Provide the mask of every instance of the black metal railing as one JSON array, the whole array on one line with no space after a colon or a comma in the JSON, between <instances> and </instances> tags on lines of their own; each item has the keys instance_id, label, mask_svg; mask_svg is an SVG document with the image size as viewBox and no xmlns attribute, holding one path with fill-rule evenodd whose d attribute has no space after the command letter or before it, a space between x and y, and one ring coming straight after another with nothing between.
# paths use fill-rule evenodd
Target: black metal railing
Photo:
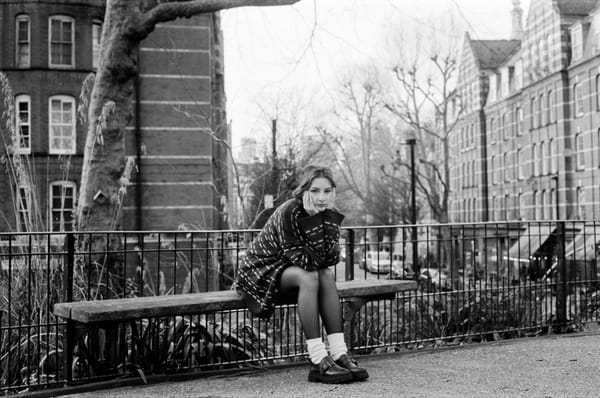
<instances>
[{"instance_id":1,"label":"black metal railing","mask_svg":"<svg viewBox=\"0 0 600 398\"><path fill-rule=\"evenodd\" d=\"M281 306L268 323L253 317L245 310L141 320L121 326L110 334L90 331L77 341L68 338L64 322L52 314L53 303L61 302L172 294L230 289L245 249L258 230L222 231L185 231L10 234L0 234L0 393L28 391L125 375L144 375L231 368L301 359L305 355L304 342L294 305ZM372 353L380 350L405 349L465 341L481 341L518 337L582 327L587 322L597 322L600 305L597 262L599 254L600 226L594 222L572 221L417 225L417 242L412 240L414 226L349 227L342 230L341 262L334 268L337 280L398 278L418 280L418 291L399 294L394 302L372 302L361 309L352 325L350 347L356 353Z\"/></svg>"}]
</instances>

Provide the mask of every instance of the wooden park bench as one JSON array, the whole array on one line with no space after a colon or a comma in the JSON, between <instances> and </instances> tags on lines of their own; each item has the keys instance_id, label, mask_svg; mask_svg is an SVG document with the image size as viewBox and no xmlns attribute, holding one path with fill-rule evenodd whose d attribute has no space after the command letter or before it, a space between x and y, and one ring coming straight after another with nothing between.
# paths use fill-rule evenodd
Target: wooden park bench
<instances>
[{"instance_id":1,"label":"wooden park bench","mask_svg":"<svg viewBox=\"0 0 600 398\"><path fill-rule=\"evenodd\" d=\"M120 323L142 319L166 317L177 315L204 314L227 310L245 309L244 303L236 291L231 290L187 294L89 301L58 303L54 305L54 314L59 317L65 319L67 324L67 340L65 344L67 351L72 348L79 337L87 330L104 329L108 332L115 329ZM406 280L355 280L349 281L337 282L338 291L343 303L343 316L344 322L351 322L355 314L365 303L375 300L394 300L398 292L416 290L417 286L416 281ZM345 331L349 334L349 328L346 324Z\"/></svg>"}]
</instances>

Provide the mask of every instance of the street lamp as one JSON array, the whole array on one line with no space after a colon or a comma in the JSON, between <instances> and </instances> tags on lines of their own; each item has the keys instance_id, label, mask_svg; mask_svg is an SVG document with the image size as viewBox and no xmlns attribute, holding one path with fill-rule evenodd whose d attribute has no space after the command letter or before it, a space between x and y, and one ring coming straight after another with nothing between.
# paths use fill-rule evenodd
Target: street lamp
<instances>
[{"instance_id":1,"label":"street lamp","mask_svg":"<svg viewBox=\"0 0 600 398\"><path fill-rule=\"evenodd\" d=\"M404 145L410 145L410 161L411 183L411 223L412 225L411 230L412 252L413 269L416 280L419 276L418 258L417 225L416 193L416 175L415 152L415 147L417 140L413 138L406 140L406 141L399 144Z\"/></svg>"}]
</instances>

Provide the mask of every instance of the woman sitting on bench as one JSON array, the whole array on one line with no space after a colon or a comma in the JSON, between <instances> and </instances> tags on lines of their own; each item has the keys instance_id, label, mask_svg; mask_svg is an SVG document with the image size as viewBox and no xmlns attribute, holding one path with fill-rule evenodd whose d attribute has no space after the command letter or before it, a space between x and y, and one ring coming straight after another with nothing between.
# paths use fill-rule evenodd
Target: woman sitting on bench
<instances>
[{"instance_id":1,"label":"woman sitting on bench","mask_svg":"<svg viewBox=\"0 0 600 398\"><path fill-rule=\"evenodd\" d=\"M369 378L367 371L359 366L348 355L343 332L341 307L333 273L328 267L336 265L339 261L339 226L344 216L334 209L335 185L329 168L309 166L302 171L298 187L293 192L294 197L281 205L270 217L261 231L250 245L238 271L237 286L247 306L253 314L266 319L272 315L275 305L289 302L290 295L297 299L299 315L307 342L308 353L311 363L308 381L328 383L341 383ZM329 345L329 354L320 335L319 315L324 323Z\"/></svg>"}]
</instances>

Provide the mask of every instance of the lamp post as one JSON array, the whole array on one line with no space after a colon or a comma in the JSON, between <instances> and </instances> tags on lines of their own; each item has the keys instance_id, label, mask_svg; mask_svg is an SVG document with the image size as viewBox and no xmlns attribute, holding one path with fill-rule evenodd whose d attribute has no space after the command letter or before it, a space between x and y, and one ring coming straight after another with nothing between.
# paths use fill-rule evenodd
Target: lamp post
<instances>
[{"instance_id":1,"label":"lamp post","mask_svg":"<svg viewBox=\"0 0 600 398\"><path fill-rule=\"evenodd\" d=\"M411 138L400 144L410 146L410 162L411 184L411 224L412 258L414 276L417 280L419 276L418 257L417 227L416 189L416 173L415 150L415 146L417 141L415 138Z\"/></svg>"}]
</instances>

